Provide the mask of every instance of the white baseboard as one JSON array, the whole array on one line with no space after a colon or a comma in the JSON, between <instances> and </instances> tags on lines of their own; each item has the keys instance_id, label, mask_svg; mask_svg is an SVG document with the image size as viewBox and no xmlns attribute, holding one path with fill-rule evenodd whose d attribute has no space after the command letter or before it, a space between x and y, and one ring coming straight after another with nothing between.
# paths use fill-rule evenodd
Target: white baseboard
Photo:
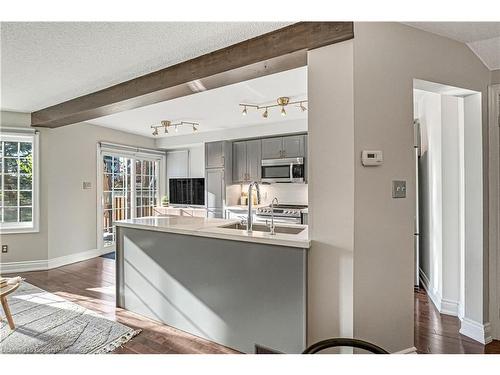
<instances>
[{"instance_id":1,"label":"white baseboard","mask_svg":"<svg viewBox=\"0 0 500 375\"><path fill-rule=\"evenodd\" d=\"M427 294L440 313L441 311L441 304L442 298L440 294L432 288L430 286L430 281L427 276L420 267L419 269L419 277L423 287L426 290Z\"/></svg>"},{"instance_id":2,"label":"white baseboard","mask_svg":"<svg viewBox=\"0 0 500 375\"><path fill-rule=\"evenodd\" d=\"M4 274L28 272L32 271L47 270L48 268L48 260L38 260L36 261L32 261L10 262L4 262L0 263L0 273Z\"/></svg>"},{"instance_id":3,"label":"white baseboard","mask_svg":"<svg viewBox=\"0 0 500 375\"><path fill-rule=\"evenodd\" d=\"M492 340L490 323L483 324L464 317L461 319L461 323L460 334L464 335L475 340L485 345L491 342Z\"/></svg>"},{"instance_id":4,"label":"white baseboard","mask_svg":"<svg viewBox=\"0 0 500 375\"><path fill-rule=\"evenodd\" d=\"M434 290L430 287L430 282L427 276L422 269L419 269L419 277L422 285L434 305L440 313L453 316L459 316L460 306L459 302L457 301L443 298L439 292Z\"/></svg>"},{"instance_id":5,"label":"white baseboard","mask_svg":"<svg viewBox=\"0 0 500 375\"><path fill-rule=\"evenodd\" d=\"M393 354L417 354L417 350L416 347L412 347L404 349L403 350L392 353Z\"/></svg>"},{"instance_id":6,"label":"white baseboard","mask_svg":"<svg viewBox=\"0 0 500 375\"><path fill-rule=\"evenodd\" d=\"M52 269L60 267L66 265L86 260L100 256L109 252L109 249L93 249L77 253L59 257L48 260L48 269Z\"/></svg>"},{"instance_id":7,"label":"white baseboard","mask_svg":"<svg viewBox=\"0 0 500 375\"><path fill-rule=\"evenodd\" d=\"M0 272L5 274L47 270L57 268L66 265L86 260L100 256L109 252L109 249L93 249L77 253L45 260L15 262L5 262L0 263Z\"/></svg>"},{"instance_id":8,"label":"white baseboard","mask_svg":"<svg viewBox=\"0 0 500 375\"><path fill-rule=\"evenodd\" d=\"M460 302L443 298L441 300L441 306L440 313L448 315L457 316L459 315L459 303Z\"/></svg>"}]
</instances>

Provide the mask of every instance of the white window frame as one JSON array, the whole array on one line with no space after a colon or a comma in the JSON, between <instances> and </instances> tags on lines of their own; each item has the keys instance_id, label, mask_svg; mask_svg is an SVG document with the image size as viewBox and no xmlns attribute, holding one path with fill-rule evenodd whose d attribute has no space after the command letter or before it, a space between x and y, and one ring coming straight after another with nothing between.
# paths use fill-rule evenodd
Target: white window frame
<instances>
[{"instance_id":1,"label":"white window frame","mask_svg":"<svg viewBox=\"0 0 500 375\"><path fill-rule=\"evenodd\" d=\"M39 132L28 129L6 128L4 126L1 130L0 139L4 141L20 142L27 141L32 142L33 173L32 178L32 221L27 223L0 223L0 234L4 235L8 234L37 233L39 232L40 203L39 184L39 177L40 173L39 162Z\"/></svg>"},{"instance_id":2,"label":"white window frame","mask_svg":"<svg viewBox=\"0 0 500 375\"><path fill-rule=\"evenodd\" d=\"M158 203L163 195L165 195L166 189L166 153L161 151L150 149L140 148L103 142L98 142L97 147L97 208L97 248L102 250L107 249L111 252L115 250L115 245L110 245L104 246L104 242L102 234L103 220L104 202L102 176L104 172L102 160L104 156L111 156L154 161L159 160L158 191ZM131 189L131 213L134 218L136 201L135 196L135 189ZM135 183L135 162L131 166L131 183Z\"/></svg>"}]
</instances>

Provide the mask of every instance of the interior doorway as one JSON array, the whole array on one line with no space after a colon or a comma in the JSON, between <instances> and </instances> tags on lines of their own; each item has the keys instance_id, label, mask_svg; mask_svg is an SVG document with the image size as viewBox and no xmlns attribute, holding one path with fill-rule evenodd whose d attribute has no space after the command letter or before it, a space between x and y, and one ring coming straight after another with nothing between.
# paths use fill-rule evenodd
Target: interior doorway
<instances>
[{"instance_id":1,"label":"interior doorway","mask_svg":"<svg viewBox=\"0 0 500 375\"><path fill-rule=\"evenodd\" d=\"M417 182L416 221L416 283L425 289L430 299L440 313L457 317L460 321L460 333L484 344L491 340L486 322L487 313L484 307L484 297L483 194L483 150L481 104L481 92L420 80L414 80L414 115Z\"/></svg>"}]
</instances>

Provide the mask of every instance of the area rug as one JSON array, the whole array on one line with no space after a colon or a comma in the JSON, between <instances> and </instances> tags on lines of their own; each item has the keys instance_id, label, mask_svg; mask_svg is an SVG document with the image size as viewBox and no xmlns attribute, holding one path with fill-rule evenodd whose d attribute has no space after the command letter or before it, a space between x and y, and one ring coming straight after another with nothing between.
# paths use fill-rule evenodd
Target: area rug
<instances>
[{"instance_id":1,"label":"area rug","mask_svg":"<svg viewBox=\"0 0 500 375\"><path fill-rule=\"evenodd\" d=\"M15 292L7 298L17 328L12 331L7 324L3 310L0 309L2 318L0 334L0 353L21 354L53 354L60 353L75 354L108 353L127 342L140 332L124 325L105 318L85 308L25 282Z\"/></svg>"}]
</instances>

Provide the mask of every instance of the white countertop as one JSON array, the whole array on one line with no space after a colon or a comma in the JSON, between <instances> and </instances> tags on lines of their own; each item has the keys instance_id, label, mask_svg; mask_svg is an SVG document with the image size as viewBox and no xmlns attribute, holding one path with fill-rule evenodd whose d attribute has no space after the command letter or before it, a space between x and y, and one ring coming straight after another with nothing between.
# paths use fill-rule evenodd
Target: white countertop
<instances>
[{"instance_id":1,"label":"white countertop","mask_svg":"<svg viewBox=\"0 0 500 375\"><path fill-rule=\"evenodd\" d=\"M124 220L115 222L116 226L139 229L180 234L247 242L259 243L300 248L309 248L311 243L308 237L308 230L307 225L291 225L279 224L279 226L298 227L306 228L298 234L287 234L279 233L272 235L266 232L253 231L250 235L244 230L225 228L221 228L221 226L240 222L237 220L231 220L212 218L194 217L176 216L168 215L160 217L148 217Z\"/></svg>"}]
</instances>

